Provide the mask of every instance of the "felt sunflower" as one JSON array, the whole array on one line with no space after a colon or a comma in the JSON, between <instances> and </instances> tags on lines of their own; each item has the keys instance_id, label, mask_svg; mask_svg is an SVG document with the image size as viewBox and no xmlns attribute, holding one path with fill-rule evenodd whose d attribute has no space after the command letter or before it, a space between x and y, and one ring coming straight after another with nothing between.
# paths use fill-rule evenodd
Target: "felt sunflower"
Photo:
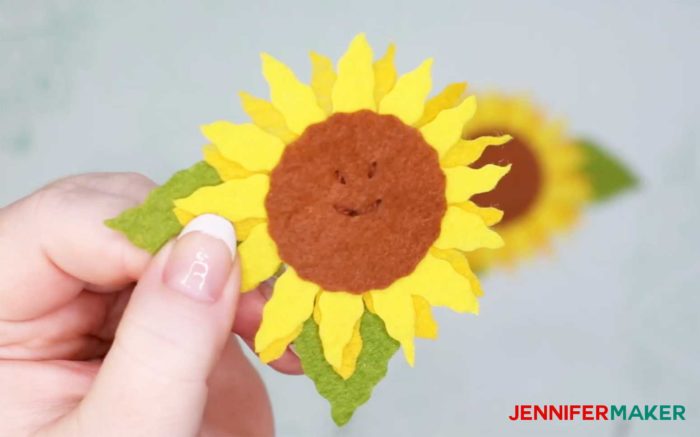
<instances>
[{"instance_id":1,"label":"felt sunflower","mask_svg":"<svg viewBox=\"0 0 700 437\"><path fill-rule=\"evenodd\" d=\"M576 222L584 205L591 197L591 188L584 166L586 162L586 154L576 141L565 133L562 123L547 120L541 111L525 98L492 94L480 97L480 110L464 128L463 138L469 140L486 135L510 134L513 138L506 144L500 147L488 147L468 164L470 168L479 169L492 164L512 164L512 169L491 192L476 194L471 200L475 206L491 211L485 221L497 230L506 243L503 248L491 251L477 250L468 255L474 268L480 270L499 263L510 264L546 247L552 235L569 228Z\"/></svg>"},{"instance_id":2,"label":"felt sunflower","mask_svg":"<svg viewBox=\"0 0 700 437\"><path fill-rule=\"evenodd\" d=\"M239 249L244 293L277 274L273 295L264 308L262 323L255 339L255 349L264 363L275 360L294 342L307 374L315 381L319 392L332 402L335 422L344 424L357 406L368 400L373 386L385 375L387 362L400 345L409 364L414 365L414 338L436 338L438 328L431 314L431 306L444 306L461 313L477 313L481 289L465 255L477 249L501 247L503 240L486 224L494 208L481 208L468 199L493 189L511 165L487 164L477 169L466 166L488 145L507 143L508 135L462 139L463 128L476 114L476 98L455 98L455 90L464 91L464 84L453 84L430 99L432 58L399 78L394 65L394 46L377 61L363 33L355 37L335 68L330 58L311 52L312 74L310 86L300 81L288 66L267 54L262 54L262 71L270 89L270 101L242 93L242 106L253 122L239 125L220 120L201 129L210 143L204 149L204 163L176 175L138 211L128 211L109 225L123 230L161 213L163 227L149 226L156 236L140 231L131 233L132 242L153 248L195 216L212 212L233 221L240 240Z\"/></svg>"}]
</instances>

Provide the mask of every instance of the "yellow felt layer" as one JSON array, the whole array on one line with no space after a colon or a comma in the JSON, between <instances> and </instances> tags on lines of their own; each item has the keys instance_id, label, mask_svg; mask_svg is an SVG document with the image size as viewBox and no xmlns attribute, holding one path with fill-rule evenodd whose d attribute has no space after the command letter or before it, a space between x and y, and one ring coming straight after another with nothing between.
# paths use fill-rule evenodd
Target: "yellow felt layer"
<instances>
[{"instance_id":1,"label":"yellow felt layer","mask_svg":"<svg viewBox=\"0 0 700 437\"><path fill-rule=\"evenodd\" d=\"M269 235L267 228L267 223L260 223L251 230L247 239L238 246L238 252L241 264L241 291L246 292L252 290L262 282L273 276L276 272L281 264L275 243Z\"/></svg>"},{"instance_id":2,"label":"yellow felt layer","mask_svg":"<svg viewBox=\"0 0 700 437\"><path fill-rule=\"evenodd\" d=\"M432 315L432 310L430 304L423 298L419 296L412 296L415 313L415 336L421 338L432 339L436 339L438 335L438 326Z\"/></svg>"},{"instance_id":3,"label":"yellow felt layer","mask_svg":"<svg viewBox=\"0 0 700 437\"><path fill-rule=\"evenodd\" d=\"M241 99L242 106L244 110L256 125L267 132L280 138L286 145L297 139L297 135L290 130L287 125L284 116L268 101L240 91L239 95Z\"/></svg>"},{"instance_id":4,"label":"yellow felt layer","mask_svg":"<svg viewBox=\"0 0 700 437\"><path fill-rule=\"evenodd\" d=\"M202 127L202 132L211 142L215 144L223 157L238 164L251 171L262 171L269 172L278 162L284 149L284 144L281 139L266 132L256 125L251 123L243 124L235 124L225 121L219 121Z\"/></svg>"},{"instance_id":5,"label":"yellow felt layer","mask_svg":"<svg viewBox=\"0 0 700 437\"><path fill-rule=\"evenodd\" d=\"M464 82L448 84L442 91L427 101L425 105L424 111L421 117L415 125L418 126L422 126L430 122L442 111L453 107L459 104L462 100L468 84Z\"/></svg>"},{"instance_id":6,"label":"yellow felt layer","mask_svg":"<svg viewBox=\"0 0 700 437\"><path fill-rule=\"evenodd\" d=\"M250 218L234 222L234 225L238 241L243 241L247 239L250 235L253 229L262 223L266 223L266 219L260 218Z\"/></svg>"},{"instance_id":7,"label":"yellow felt layer","mask_svg":"<svg viewBox=\"0 0 700 437\"><path fill-rule=\"evenodd\" d=\"M195 218L195 215L191 213L180 208L175 207L174 209L173 207L173 212L181 225L185 226L188 223L193 219Z\"/></svg>"},{"instance_id":8,"label":"yellow felt layer","mask_svg":"<svg viewBox=\"0 0 700 437\"><path fill-rule=\"evenodd\" d=\"M465 211L459 207L449 206L442 220L440 235L433 245L441 249L458 249L464 251L471 251L480 248L498 248L503 246L503 240L497 233L489 228L478 215Z\"/></svg>"},{"instance_id":9,"label":"yellow felt layer","mask_svg":"<svg viewBox=\"0 0 700 437\"><path fill-rule=\"evenodd\" d=\"M480 216L486 225L491 226L498 224L501 220L503 216L503 211L494 207L481 207L470 201L454 204L454 205L468 212L474 213Z\"/></svg>"},{"instance_id":10,"label":"yellow felt layer","mask_svg":"<svg viewBox=\"0 0 700 437\"><path fill-rule=\"evenodd\" d=\"M465 123L472 118L476 110L476 98L473 96L467 98L454 108L447 109L439 113L433 121L420 128L420 130L424 138L438 153L441 158L446 154L448 150L460 140Z\"/></svg>"},{"instance_id":11,"label":"yellow felt layer","mask_svg":"<svg viewBox=\"0 0 700 437\"><path fill-rule=\"evenodd\" d=\"M335 368L341 368L343 361L343 351L352 338L354 326L363 314L364 306L361 295L342 292L324 292L319 296L318 303L319 311L321 315L321 322L319 326L319 335L322 343L325 359Z\"/></svg>"},{"instance_id":12,"label":"yellow felt layer","mask_svg":"<svg viewBox=\"0 0 700 437\"><path fill-rule=\"evenodd\" d=\"M445 306L457 312L466 313L464 312L478 313L478 302L472 290L469 280L455 270L449 262L438 258L429 253L418 265L414 273L395 282L406 282L402 286L406 289L411 290L412 294L422 296L433 306Z\"/></svg>"},{"instance_id":13,"label":"yellow felt layer","mask_svg":"<svg viewBox=\"0 0 700 437\"><path fill-rule=\"evenodd\" d=\"M302 331L303 325L300 324L295 330L288 335L274 341L265 349L258 354L263 363L268 363L281 357L286 350L289 344L295 340Z\"/></svg>"},{"instance_id":14,"label":"yellow felt layer","mask_svg":"<svg viewBox=\"0 0 700 437\"><path fill-rule=\"evenodd\" d=\"M392 42L388 47L383 57L374 63L375 86L374 93L375 103L379 104L383 97L393 88L397 78L397 72L394 61L396 48Z\"/></svg>"},{"instance_id":15,"label":"yellow felt layer","mask_svg":"<svg viewBox=\"0 0 700 437\"><path fill-rule=\"evenodd\" d=\"M254 227L261 223L266 222L266 219L260 218L249 218L234 222L237 240L242 241L246 240ZM186 226L191 220L195 218L195 215L179 208L174 208L173 212L181 225Z\"/></svg>"},{"instance_id":16,"label":"yellow felt layer","mask_svg":"<svg viewBox=\"0 0 700 437\"><path fill-rule=\"evenodd\" d=\"M253 173L235 162L226 159L219 151L215 145L211 144L204 146L203 151L204 160L216 170L222 180L225 181L233 179L245 178L253 174Z\"/></svg>"},{"instance_id":17,"label":"yellow felt layer","mask_svg":"<svg viewBox=\"0 0 700 437\"><path fill-rule=\"evenodd\" d=\"M292 132L300 134L311 124L319 122L326 118L324 111L317 105L316 96L311 87L299 81L291 69L270 55L263 53L261 57L263 66L263 74L269 85L272 104L284 117L287 125Z\"/></svg>"},{"instance_id":18,"label":"yellow felt layer","mask_svg":"<svg viewBox=\"0 0 700 437\"><path fill-rule=\"evenodd\" d=\"M311 52L310 57L312 65L311 86L315 94L318 105L322 109L328 114L333 113L332 96L332 91L336 78L336 74L334 70L333 63L331 59L315 52Z\"/></svg>"},{"instance_id":19,"label":"yellow felt layer","mask_svg":"<svg viewBox=\"0 0 700 437\"><path fill-rule=\"evenodd\" d=\"M352 40L347 51L339 60L337 78L332 91L333 108L335 112L353 112L364 109L375 110L374 87L373 51L366 39L365 35L361 33Z\"/></svg>"},{"instance_id":20,"label":"yellow felt layer","mask_svg":"<svg viewBox=\"0 0 700 437\"><path fill-rule=\"evenodd\" d=\"M471 140L461 140L450 149L441 160L441 164L443 168L461 166L465 166L471 164L479 159L487 147L503 145L513 138L509 135L503 135L499 136L484 136Z\"/></svg>"},{"instance_id":21,"label":"yellow felt layer","mask_svg":"<svg viewBox=\"0 0 700 437\"><path fill-rule=\"evenodd\" d=\"M469 199L472 195L490 191L496 186L499 181L510 169L512 165L501 166L489 164L477 169L466 167L457 167L442 169L446 176L446 197L449 204L461 203Z\"/></svg>"},{"instance_id":22,"label":"yellow felt layer","mask_svg":"<svg viewBox=\"0 0 700 437\"><path fill-rule=\"evenodd\" d=\"M364 293L363 296L363 300L368 311L373 314L376 314L376 311L374 309L374 307L371 293Z\"/></svg>"},{"instance_id":23,"label":"yellow felt layer","mask_svg":"<svg viewBox=\"0 0 700 437\"><path fill-rule=\"evenodd\" d=\"M266 175L256 174L246 178L229 180L215 186L202 187L186 198L174 200L175 207L183 210L195 216L208 213L218 214L234 222L250 218L266 218L266 211L264 204L265 198L269 189L269 179Z\"/></svg>"},{"instance_id":24,"label":"yellow felt layer","mask_svg":"<svg viewBox=\"0 0 700 437\"><path fill-rule=\"evenodd\" d=\"M343 351L343 360L340 368L333 368L343 379L347 380L354 372L356 368L357 360L362 349L363 343L360 331L361 320L358 320L355 325L351 339Z\"/></svg>"},{"instance_id":25,"label":"yellow felt layer","mask_svg":"<svg viewBox=\"0 0 700 437\"><path fill-rule=\"evenodd\" d=\"M426 98L429 94L432 87L431 69L433 61L430 57L414 70L401 76L393 87L380 102L378 112L382 114L389 114L394 115L403 121L406 125L412 125L420 118L423 113Z\"/></svg>"},{"instance_id":26,"label":"yellow felt layer","mask_svg":"<svg viewBox=\"0 0 700 437\"><path fill-rule=\"evenodd\" d=\"M449 262L454 269L457 272L469 280L473 293L478 297L483 296L483 291L477 277L472 270L465 254L459 250L451 249L440 249L436 247L432 247L429 252L434 256Z\"/></svg>"},{"instance_id":27,"label":"yellow felt layer","mask_svg":"<svg viewBox=\"0 0 700 437\"><path fill-rule=\"evenodd\" d=\"M272 297L264 306L261 324L255 338L255 351L260 352L268 349L275 343L283 339L284 347L278 345L276 349L280 355L270 357L274 360L279 357L287 346L296 336L289 338L291 334L300 332L302 324L311 316L314 306L315 297L320 288L316 285L301 279L292 268L288 267L275 283Z\"/></svg>"},{"instance_id":28,"label":"yellow felt layer","mask_svg":"<svg viewBox=\"0 0 700 437\"><path fill-rule=\"evenodd\" d=\"M372 298L375 311L383 320L388 334L401 344L406 359L410 367L414 365L415 357L414 338L416 325L415 324L415 311L410 289L401 285L395 286L398 281L386 289L372 291Z\"/></svg>"}]
</instances>

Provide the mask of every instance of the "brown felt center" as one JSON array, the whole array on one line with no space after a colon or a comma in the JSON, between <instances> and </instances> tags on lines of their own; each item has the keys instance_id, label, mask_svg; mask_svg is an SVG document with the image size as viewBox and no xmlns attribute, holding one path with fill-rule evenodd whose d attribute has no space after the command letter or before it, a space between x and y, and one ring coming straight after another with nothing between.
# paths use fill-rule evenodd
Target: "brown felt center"
<instances>
[{"instance_id":1,"label":"brown felt center","mask_svg":"<svg viewBox=\"0 0 700 437\"><path fill-rule=\"evenodd\" d=\"M504 213L503 218L500 224L505 224L526 213L535 201L541 187L542 177L540 165L536 156L529 145L514 135L514 138L504 145L495 147L488 147L480 158L470 167L479 168L487 164L497 164L501 165L512 164L510 171L500 181L492 191L476 195L471 198L477 205L486 207L493 206L501 209ZM473 135L472 139L483 135L488 135L492 133L483 133L479 135Z\"/></svg>"},{"instance_id":2,"label":"brown felt center","mask_svg":"<svg viewBox=\"0 0 700 437\"><path fill-rule=\"evenodd\" d=\"M402 123L398 118L369 111L334 114L325 121L307 128L303 135L286 148L278 165L271 174L270 190L266 199L270 234L276 243L282 260L296 270L300 277L317 284L326 290L359 293L369 290L385 288L398 279L411 273L439 235L441 221L446 208L444 175L440 167L437 154L415 129Z\"/></svg>"}]
</instances>

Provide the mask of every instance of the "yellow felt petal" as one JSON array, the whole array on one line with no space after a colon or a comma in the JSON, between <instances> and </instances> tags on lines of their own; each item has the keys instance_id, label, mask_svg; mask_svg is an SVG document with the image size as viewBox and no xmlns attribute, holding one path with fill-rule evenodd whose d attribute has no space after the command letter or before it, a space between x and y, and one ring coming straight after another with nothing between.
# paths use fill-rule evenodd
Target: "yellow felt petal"
<instances>
[{"instance_id":1,"label":"yellow felt petal","mask_svg":"<svg viewBox=\"0 0 700 437\"><path fill-rule=\"evenodd\" d=\"M383 290L371 291L375 311L383 320L388 334L401 344L406 359L410 367L414 365L415 357L414 338L416 326L415 321L415 311L412 297L408 288L398 285L398 287L396 282L388 288Z\"/></svg>"},{"instance_id":2,"label":"yellow felt petal","mask_svg":"<svg viewBox=\"0 0 700 437\"><path fill-rule=\"evenodd\" d=\"M430 122L442 111L453 107L459 104L462 100L467 87L467 82L461 82L459 83L454 83L447 86L438 94L428 100L425 104L424 112L421 117L415 125L418 126L422 126Z\"/></svg>"},{"instance_id":3,"label":"yellow felt petal","mask_svg":"<svg viewBox=\"0 0 700 437\"><path fill-rule=\"evenodd\" d=\"M494 207L481 207L477 205L471 201L465 201L454 205L466 211L479 215L486 225L491 226L498 224L501 220L503 216L503 211Z\"/></svg>"},{"instance_id":4,"label":"yellow felt petal","mask_svg":"<svg viewBox=\"0 0 700 437\"><path fill-rule=\"evenodd\" d=\"M466 167L456 167L443 169L446 176L446 196L448 204L460 203L466 201L473 195L490 191L496 186L499 181L510 169L512 165L501 166L489 164L477 169Z\"/></svg>"},{"instance_id":5,"label":"yellow felt petal","mask_svg":"<svg viewBox=\"0 0 700 437\"><path fill-rule=\"evenodd\" d=\"M460 140L464 124L473 116L476 110L476 100L473 95L464 100L456 107L444 110L437 115L433 121L432 121L419 129L425 139L438 153L441 158L447 151Z\"/></svg>"},{"instance_id":6,"label":"yellow felt petal","mask_svg":"<svg viewBox=\"0 0 700 437\"><path fill-rule=\"evenodd\" d=\"M355 325L363 314L364 306L361 295L343 292L327 292L323 291L318 300L319 311L321 315L321 322L319 326L319 335L322 343L325 359L335 368L341 368L343 360L343 351L350 341L352 337Z\"/></svg>"},{"instance_id":7,"label":"yellow felt petal","mask_svg":"<svg viewBox=\"0 0 700 437\"><path fill-rule=\"evenodd\" d=\"M266 222L266 219L262 218L247 218L249 219L244 219L234 222L237 240L239 241L243 241L248 238L253 228L259 224ZM173 212L182 226L186 226L190 221L196 217L195 215L180 208L174 208Z\"/></svg>"},{"instance_id":8,"label":"yellow felt petal","mask_svg":"<svg viewBox=\"0 0 700 437\"><path fill-rule=\"evenodd\" d=\"M259 353L260 358L263 363L268 363L281 357L286 350L289 344L295 340L302 331L303 325L300 325L288 335L273 341L268 347Z\"/></svg>"},{"instance_id":9,"label":"yellow felt petal","mask_svg":"<svg viewBox=\"0 0 700 437\"><path fill-rule=\"evenodd\" d=\"M275 283L273 295L263 308L262 322L255 338L255 349L257 353L270 348L276 341L283 340L284 346L278 345L275 350L280 354L271 358L273 360L279 357L289 343L295 339L296 335L291 338L291 334L300 332L302 324L311 316L313 310L315 297L320 288L316 285L301 279L292 268L287 268Z\"/></svg>"},{"instance_id":10,"label":"yellow felt petal","mask_svg":"<svg viewBox=\"0 0 700 437\"><path fill-rule=\"evenodd\" d=\"M247 239L238 246L238 252L241 264L241 291L246 292L252 290L262 282L273 276L278 269L281 263L274 240L270 237L267 228L267 223L261 223L252 229Z\"/></svg>"},{"instance_id":11,"label":"yellow felt petal","mask_svg":"<svg viewBox=\"0 0 700 437\"><path fill-rule=\"evenodd\" d=\"M478 314L478 300L472 291L470 281L454 269L449 262L440 259L429 253L425 257L416 268L414 273L399 280L405 282L402 286L411 291L412 295L418 295L424 298L433 306L444 306L461 313L469 312Z\"/></svg>"},{"instance_id":12,"label":"yellow felt petal","mask_svg":"<svg viewBox=\"0 0 700 437\"><path fill-rule=\"evenodd\" d=\"M486 147L503 145L513 138L509 135L503 135L499 136L484 136L471 140L461 140L449 150L441 160L441 164L443 168L465 166L473 163L479 159L483 153Z\"/></svg>"},{"instance_id":13,"label":"yellow felt petal","mask_svg":"<svg viewBox=\"0 0 700 437\"><path fill-rule=\"evenodd\" d=\"M448 208L442 221L440 235L433 245L441 249L458 249L464 251L471 251L480 248L498 248L503 246L503 240L497 233L489 228L478 215L467 212L460 208L452 206Z\"/></svg>"},{"instance_id":14,"label":"yellow felt petal","mask_svg":"<svg viewBox=\"0 0 700 437\"><path fill-rule=\"evenodd\" d=\"M250 218L266 218L266 211L264 204L265 198L269 189L269 177L261 174L256 174L246 178L229 180L215 186L202 187L186 198L174 200L174 206L196 216L207 213L218 214L234 222Z\"/></svg>"},{"instance_id":15,"label":"yellow felt petal","mask_svg":"<svg viewBox=\"0 0 700 437\"><path fill-rule=\"evenodd\" d=\"M432 315L432 310L430 304L423 298L419 296L412 296L415 313L415 333L416 337L431 339L436 339L438 335L438 326Z\"/></svg>"},{"instance_id":16,"label":"yellow felt petal","mask_svg":"<svg viewBox=\"0 0 700 437\"><path fill-rule=\"evenodd\" d=\"M251 171L247 170L238 163L228 160L221 154L216 146L211 143L203 148L204 160L215 169L223 181L235 179L245 178L253 174Z\"/></svg>"},{"instance_id":17,"label":"yellow felt petal","mask_svg":"<svg viewBox=\"0 0 700 437\"><path fill-rule=\"evenodd\" d=\"M364 109L374 110L376 106L374 99L374 89L375 85L373 63L373 52L364 34L359 34L352 41L348 49L338 62L338 75L332 91L333 108L335 112L353 112Z\"/></svg>"},{"instance_id":18,"label":"yellow felt petal","mask_svg":"<svg viewBox=\"0 0 700 437\"><path fill-rule=\"evenodd\" d=\"M379 105L379 113L394 115L403 121L405 124L412 125L420 118L423 113L425 101L432 87L431 68L433 61L430 57L414 70L401 76L391 90L381 101Z\"/></svg>"},{"instance_id":19,"label":"yellow felt petal","mask_svg":"<svg viewBox=\"0 0 700 437\"><path fill-rule=\"evenodd\" d=\"M195 215L187 211L180 208L175 207L174 209L173 207L173 212L181 225L185 226L190 221L196 217Z\"/></svg>"},{"instance_id":20,"label":"yellow felt petal","mask_svg":"<svg viewBox=\"0 0 700 437\"><path fill-rule=\"evenodd\" d=\"M371 293L364 293L363 296L363 300L368 311L373 314L376 314L376 311L374 309L374 307Z\"/></svg>"},{"instance_id":21,"label":"yellow felt petal","mask_svg":"<svg viewBox=\"0 0 700 437\"><path fill-rule=\"evenodd\" d=\"M483 296L483 291L477 277L472 270L465 254L459 250L451 249L440 249L436 247L432 247L429 252L434 256L449 262L454 270L469 280L471 287L473 293L478 297Z\"/></svg>"},{"instance_id":22,"label":"yellow felt petal","mask_svg":"<svg viewBox=\"0 0 700 437\"><path fill-rule=\"evenodd\" d=\"M343 351L343 358L341 367L334 369L343 379L347 380L354 372L356 368L357 360L362 349L363 343L360 331L361 320L358 320L355 325L352 336L349 343L348 343Z\"/></svg>"},{"instance_id":23,"label":"yellow felt petal","mask_svg":"<svg viewBox=\"0 0 700 437\"><path fill-rule=\"evenodd\" d=\"M218 150L224 158L239 164L249 171L270 171L278 162L284 149L284 143L277 137L266 132L254 124L235 124L224 121L219 121L202 127L202 132L210 141L216 145Z\"/></svg>"},{"instance_id":24,"label":"yellow felt petal","mask_svg":"<svg viewBox=\"0 0 700 437\"><path fill-rule=\"evenodd\" d=\"M262 129L267 132L278 137L286 144L293 142L298 136L290 130L287 125L284 116L268 101L240 91L239 95L241 99L242 106L244 110L255 124Z\"/></svg>"},{"instance_id":25,"label":"yellow felt petal","mask_svg":"<svg viewBox=\"0 0 700 437\"><path fill-rule=\"evenodd\" d=\"M249 218L234 222L236 234L238 241L243 241L247 239L250 235L253 229L262 223L266 223L266 219L262 218Z\"/></svg>"},{"instance_id":26,"label":"yellow felt petal","mask_svg":"<svg viewBox=\"0 0 700 437\"><path fill-rule=\"evenodd\" d=\"M332 113L333 109L331 92L336 79L336 74L334 70L332 59L312 51L310 55L312 65L311 86L315 94L318 105L328 114Z\"/></svg>"},{"instance_id":27,"label":"yellow felt petal","mask_svg":"<svg viewBox=\"0 0 700 437\"><path fill-rule=\"evenodd\" d=\"M374 63L375 86L374 93L375 102L378 104L381 100L395 85L397 76L397 72L394 61L396 48L392 42L388 47L383 57Z\"/></svg>"},{"instance_id":28,"label":"yellow felt petal","mask_svg":"<svg viewBox=\"0 0 700 437\"><path fill-rule=\"evenodd\" d=\"M325 119L325 112L317 105L316 96L311 87L299 81L291 69L281 62L264 52L261 56L263 67L263 73L269 85L272 104L284 116L287 125L291 131L300 134L311 124L319 122Z\"/></svg>"}]
</instances>

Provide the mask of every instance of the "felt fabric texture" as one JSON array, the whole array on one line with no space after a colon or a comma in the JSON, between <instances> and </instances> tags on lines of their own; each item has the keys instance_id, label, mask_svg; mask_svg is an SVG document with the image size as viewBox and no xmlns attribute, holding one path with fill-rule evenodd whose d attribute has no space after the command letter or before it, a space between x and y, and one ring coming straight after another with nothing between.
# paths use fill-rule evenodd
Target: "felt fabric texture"
<instances>
[{"instance_id":1,"label":"felt fabric texture","mask_svg":"<svg viewBox=\"0 0 700 437\"><path fill-rule=\"evenodd\" d=\"M471 119L476 111L476 98L472 96L461 102L458 106L444 110L437 115L433 121L420 128L420 132L428 143L435 148L441 158L460 140L463 128L466 122Z\"/></svg>"},{"instance_id":2,"label":"felt fabric texture","mask_svg":"<svg viewBox=\"0 0 700 437\"><path fill-rule=\"evenodd\" d=\"M578 147L584 152L584 158L583 171L589 179L592 189L592 194L591 199L596 202L607 200L624 191L633 188L638 185L638 178L621 161L606 151L594 142L587 139L582 139L577 142Z\"/></svg>"},{"instance_id":3,"label":"felt fabric texture","mask_svg":"<svg viewBox=\"0 0 700 437\"><path fill-rule=\"evenodd\" d=\"M324 358L322 345L318 332L318 327L312 318L306 321L302 332L294 343L296 352L300 357L305 374L314 381L316 388L321 395L328 400L331 406L332 417L336 424L343 425L349 421L356 409L370 398L373 389L376 385L386 374L388 362L400 345L387 334L384 325L378 316L365 311L360 322L360 333L362 340L362 348L358 358L354 374L347 380L340 376Z\"/></svg>"},{"instance_id":4,"label":"felt fabric texture","mask_svg":"<svg viewBox=\"0 0 700 437\"><path fill-rule=\"evenodd\" d=\"M212 144L204 146L203 151L204 161L217 170L218 173L222 181L225 181L233 179L245 178L253 174L251 171L247 170L238 163L231 161L224 157L216 146Z\"/></svg>"},{"instance_id":5,"label":"felt fabric texture","mask_svg":"<svg viewBox=\"0 0 700 437\"><path fill-rule=\"evenodd\" d=\"M279 358L287 346L294 338L287 341L276 350L263 354L274 343L280 339L287 339L291 334L298 333L305 321L311 316L316 296L319 291L318 285L302 280L292 268L287 268L276 281L273 296L263 308L263 318L267 323L262 324L255 337L255 351L261 353L261 358L265 363Z\"/></svg>"},{"instance_id":6,"label":"felt fabric texture","mask_svg":"<svg viewBox=\"0 0 700 437\"><path fill-rule=\"evenodd\" d=\"M511 171L500 179L496 187L490 191L475 195L470 199L476 204L485 207L494 207L503 211L502 225L527 213L539 194L543 183L543 173L537 158L531 147L522 139L517 136L499 147L490 147L485 150L479 159L472 163L469 167L478 169L490 164L512 164Z\"/></svg>"},{"instance_id":7,"label":"felt fabric texture","mask_svg":"<svg viewBox=\"0 0 700 437\"><path fill-rule=\"evenodd\" d=\"M260 223L251 230L248 237L238 246L238 252L241 264L241 291L245 293L252 290L262 282L273 276L278 269L281 263L276 246L269 235L266 223Z\"/></svg>"},{"instance_id":8,"label":"felt fabric texture","mask_svg":"<svg viewBox=\"0 0 700 437\"><path fill-rule=\"evenodd\" d=\"M373 64L374 76L374 93L375 103L380 103L383 97L394 87L398 74L394 62L396 47L394 44L390 44L382 57Z\"/></svg>"},{"instance_id":9,"label":"felt fabric texture","mask_svg":"<svg viewBox=\"0 0 700 437\"><path fill-rule=\"evenodd\" d=\"M432 87L432 83L431 68L433 63L433 59L427 59L418 67L414 70L400 77L393 88L386 95L381 101L378 107L379 114L387 114L394 115L408 125L413 125L422 115L424 111L425 101L429 94Z\"/></svg>"},{"instance_id":10,"label":"felt fabric texture","mask_svg":"<svg viewBox=\"0 0 700 437\"><path fill-rule=\"evenodd\" d=\"M373 60L373 51L364 34L358 34L351 42L346 52L340 59L338 63L338 75L333 88L332 97L334 112L352 112L364 109L374 110L376 106L374 97L375 87L375 82Z\"/></svg>"},{"instance_id":11,"label":"felt fabric texture","mask_svg":"<svg viewBox=\"0 0 700 437\"><path fill-rule=\"evenodd\" d=\"M222 182L216 170L204 162L199 162L191 167L176 173L163 185L153 190L143 204L125 211L117 217L106 221L106 225L125 234L133 244L153 254L170 239L178 234L183 227L173 212L173 200L179 198L188 196L200 187L215 185Z\"/></svg>"},{"instance_id":12,"label":"felt fabric texture","mask_svg":"<svg viewBox=\"0 0 700 437\"><path fill-rule=\"evenodd\" d=\"M254 96L245 92L239 92L242 108L250 118L253 123L267 132L278 137L286 144L290 143L296 139L298 135L292 132L288 127L284 117L269 101Z\"/></svg>"},{"instance_id":13,"label":"felt fabric texture","mask_svg":"<svg viewBox=\"0 0 700 437\"><path fill-rule=\"evenodd\" d=\"M350 114L335 114L323 123L311 126L297 141L287 146L278 165L270 175L270 190L265 202L271 235L278 247L280 257L306 280L317 283L325 290L359 293L369 290L385 288L398 278L410 274L438 236L446 206L445 193L445 177L439 165L437 155L416 130L404 124L394 116L380 115L370 111L361 111Z\"/></svg>"},{"instance_id":14,"label":"felt fabric texture","mask_svg":"<svg viewBox=\"0 0 700 437\"><path fill-rule=\"evenodd\" d=\"M462 202L476 194L487 192L493 189L504 175L508 173L511 165L503 166L489 164L479 169L474 169L467 167L456 167L444 169L447 180L446 195L448 203L453 204Z\"/></svg>"},{"instance_id":15,"label":"felt fabric texture","mask_svg":"<svg viewBox=\"0 0 700 437\"><path fill-rule=\"evenodd\" d=\"M421 296L433 306L447 307L456 312L463 313L468 312L478 314L478 301L468 278L454 268L450 262L434 255L432 249L416 268L413 274L400 279L385 290L378 290L370 292L373 305L373 309L377 311L376 304L377 296L393 289L409 290L411 294ZM390 334L391 329L387 329ZM393 294L389 293L391 298Z\"/></svg>"},{"instance_id":16,"label":"felt fabric texture","mask_svg":"<svg viewBox=\"0 0 700 437\"><path fill-rule=\"evenodd\" d=\"M389 288L372 294L373 308L376 313L384 321L387 333L401 344L406 360L410 366L413 366L415 361L415 354L414 339L416 331L415 309L411 290L406 287L391 287Z\"/></svg>"},{"instance_id":17,"label":"felt fabric texture","mask_svg":"<svg viewBox=\"0 0 700 437\"><path fill-rule=\"evenodd\" d=\"M479 216L455 206L450 206L444 216L442 223L442 229L440 235L434 244L434 247L442 249L458 249L462 251L467 252L480 248L497 248L503 246L503 241L497 233L489 228Z\"/></svg>"},{"instance_id":18,"label":"felt fabric texture","mask_svg":"<svg viewBox=\"0 0 700 437\"><path fill-rule=\"evenodd\" d=\"M351 340L355 326L362 316L364 309L363 299L360 295L342 292L335 293L329 292L323 292L319 295L317 306L320 314L319 334L326 359L337 371L343 367L344 355L344 350Z\"/></svg>"},{"instance_id":19,"label":"felt fabric texture","mask_svg":"<svg viewBox=\"0 0 700 437\"><path fill-rule=\"evenodd\" d=\"M255 174L246 178L228 180L216 186L209 186L199 189L190 195L174 201L174 206L187 211L196 216L209 213L220 215L235 223L244 220L254 218L266 218L266 211L264 205L265 197L269 189L269 176L261 174Z\"/></svg>"},{"instance_id":20,"label":"felt fabric texture","mask_svg":"<svg viewBox=\"0 0 700 437\"><path fill-rule=\"evenodd\" d=\"M423 113L420 119L416 122L416 126L422 126L432 121L442 111L458 105L464 98L464 94L467 88L467 82L451 83L437 94L429 99L425 104Z\"/></svg>"},{"instance_id":21,"label":"felt fabric texture","mask_svg":"<svg viewBox=\"0 0 700 437\"><path fill-rule=\"evenodd\" d=\"M513 138L509 135L501 135L499 136L485 136L479 137L469 140L461 140L447 152L441 160L441 165L445 168L470 165L480 158L486 148L490 146L499 146L505 144ZM495 159L491 162L497 162Z\"/></svg>"},{"instance_id":22,"label":"felt fabric texture","mask_svg":"<svg viewBox=\"0 0 700 437\"><path fill-rule=\"evenodd\" d=\"M417 337L429 339L436 339L438 335L438 326L432 315L432 310L430 304L423 298L419 296L412 296L415 313L415 336Z\"/></svg>"},{"instance_id":23,"label":"felt fabric texture","mask_svg":"<svg viewBox=\"0 0 700 437\"><path fill-rule=\"evenodd\" d=\"M253 123L235 124L225 121L219 121L202 127L202 132L207 139L217 145L217 149L225 159L239 164L247 170L252 172L261 171L269 171L276 165L284 149L284 143L278 137L268 133ZM256 147L251 147L252 143Z\"/></svg>"},{"instance_id":24,"label":"felt fabric texture","mask_svg":"<svg viewBox=\"0 0 700 437\"><path fill-rule=\"evenodd\" d=\"M318 105L326 114L330 114L333 110L332 99L332 90L337 76L334 69L332 60L325 56L312 51L310 55L312 66L311 87L315 94Z\"/></svg>"},{"instance_id":25,"label":"felt fabric texture","mask_svg":"<svg viewBox=\"0 0 700 437\"><path fill-rule=\"evenodd\" d=\"M284 64L268 54L263 53L261 57L263 74L269 85L272 105L283 115L287 125L291 131L298 134L302 133L307 126L325 119L325 112L318 106L315 95L311 87L299 81L293 71Z\"/></svg>"}]
</instances>

